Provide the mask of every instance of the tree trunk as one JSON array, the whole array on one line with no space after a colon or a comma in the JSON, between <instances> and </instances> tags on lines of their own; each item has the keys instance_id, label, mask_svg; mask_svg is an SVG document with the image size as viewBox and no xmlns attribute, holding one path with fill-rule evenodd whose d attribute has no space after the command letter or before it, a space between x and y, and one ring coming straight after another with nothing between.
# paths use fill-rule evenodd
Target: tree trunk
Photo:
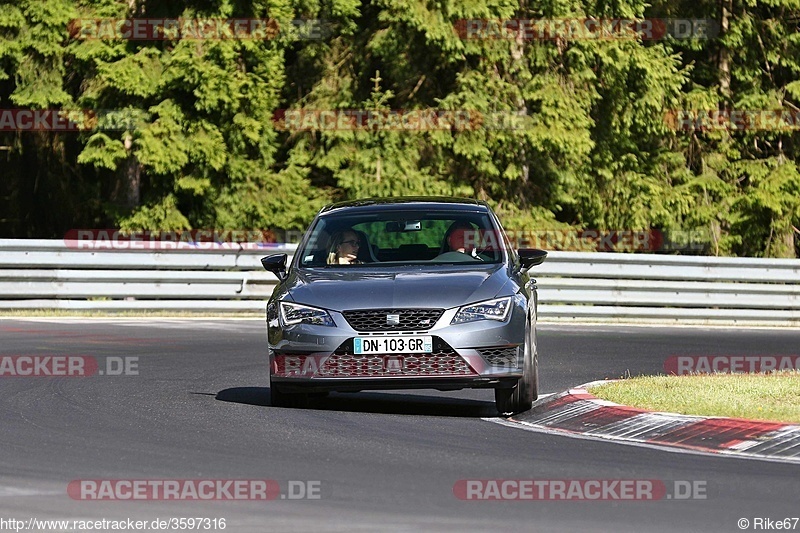
<instances>
[{"instance_id":1,"label":"tree trunk","mask_svg":"<svg viewBox=\"0 0 800 533\"><path fill-rule=\"evenodd\" d=\"M128 213L140 205L141 197L141 167L136 156L131 152L132 142L130 135L127 135L124 140L126 150L128 151L129 155L120 165L117 170L115 183L112 192L111 199L114 204L121 207Z\"/></svg>"},{"instance_id":2,"label":"tree trunk","mask_svg":"<svg viewBox=\"0 0 800 533\"><path fill-rule=\"evenodd\" d=\"M796 258L796 250L794 238L794 232L791 224L787 230L778 232L767 252L768 257L781 258Z\"/></svg>"},{"instance_id":3,"label":"tree trunk","mask_svg":"<svg viewBox=\"0 0 800 533\"><path fill-rule=\"evenodd\" d=\"M520 140L519 147L519 159L521 166L520 180L518 186L518 188L523 205L527 205L528 196L526 193L530 170L524 142ZM524 63L525 45L525 37L523 28L521 26L512 45L511 52L512 59L515 65L514 72L523 72L527 67ZM520 94L516 102L516 112L524 127L524 121L528 114L528 109L522 93L523 82L520 82L518 87ZM520 2L520 12L524 18L527 13L527 9L526 2Z\"/></svg>"},{"instance_id":4,"label":"tree trunk","mask_svg":"<svg viewBox=\"0 0 800 533\"><path fill-rule=\"evenodd\" d=\"M730 88L731 81L730 66L730 50L726 45L721 44L718 63L719 80L720 92L723 97L728 99L731 93ZM727 32L730 24L729 20L731 16L733 7L732 0L720 0L720 40Z\"/></svg>"}]
</instances>

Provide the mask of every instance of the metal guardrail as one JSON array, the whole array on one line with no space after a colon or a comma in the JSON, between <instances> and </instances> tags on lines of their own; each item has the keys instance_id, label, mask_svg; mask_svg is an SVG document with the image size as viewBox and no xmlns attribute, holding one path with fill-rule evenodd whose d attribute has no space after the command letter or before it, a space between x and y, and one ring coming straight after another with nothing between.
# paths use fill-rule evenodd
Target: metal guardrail
<instances>
[{"instance_id":1,"label":"metal guardrail","mask_svg":"<svg viewBox=\"0 0 800 533\"><path fill-rule=\"evenodd\" d=\"M538 281L540 300L539 319L711 322L720 321L800 326L800 260L791 260L601 253L551 252L546 262L530 271ZM236 311L261 312L276 283L276 278L261 268L260 258L271 253L294 253L293 244L259 249L193 250L96 250L71 248L62 240L0 240L0 309L163 310L222 312Z\"/></svg>"},{"instance_id":2,"label":"metal guardrail","mask_svg":"<svg viewBox=\"0 0 800 533\"><path fill-rule=\"evenodd\" d=\"M800 259L721 258L700 256L679 256L632 254L552 252L544 264L531 271L539 282L541 318L608 320L614 319L668 322L735 322L777 325L800 325Z\"/></svg>"},{"instance_id":3,"label":"metal guardrail","mask_svg":"<svg viewBox=\"0 0 800 533\"><path fill-rule=\"evenodd\" d=\"M119 311L128 310L164 310L197 312L262 311L277 281L274 275L263 270L259 258L272 253L294 253L295 245L270 246L259 249L236 248L216 249L141 250L129 249L99 249L77 248L59 240L10 240L0 240L0 309L51 309Z\"/></svg>"}]
</instances>

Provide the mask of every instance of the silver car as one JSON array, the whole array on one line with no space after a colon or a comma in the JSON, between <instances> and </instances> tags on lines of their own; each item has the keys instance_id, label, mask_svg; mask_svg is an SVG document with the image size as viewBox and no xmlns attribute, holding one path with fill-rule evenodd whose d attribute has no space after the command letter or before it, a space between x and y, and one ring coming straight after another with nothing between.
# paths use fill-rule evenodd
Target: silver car
<instances>
[{"instance_id":1,"label":"silver car","mask_svg":"<svg viewBox=\"0 0 800 533\"><path fill-rule=\"evenodd\" d=\"M538 362L536 343L537 298L535 281L528 276L527 269L544 261L547 253L539 249L514 250L493 210L484 202L468 199L415 197L359 200L331 205L321 209L305 234L287 271L287 254L277 254L262 258L262 266L280 279L267 305L271 405L304 407L310 395L326 392L420 388L455 390L465 388L494 388L498 412L506 414L528 410L538 395Z\"/></svg>"}]
</instances>

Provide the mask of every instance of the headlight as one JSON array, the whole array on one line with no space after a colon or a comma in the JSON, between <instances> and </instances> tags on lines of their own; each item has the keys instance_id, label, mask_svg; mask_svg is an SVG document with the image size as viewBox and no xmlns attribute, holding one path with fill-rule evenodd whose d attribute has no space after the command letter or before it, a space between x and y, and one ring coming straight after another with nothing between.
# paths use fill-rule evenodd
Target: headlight
<instances>
[{"instance_id":1,"label":"headlight","mask_svg":"<svg viewBox=\"0 0 800 533\"><path fill-rule=\"evenodd\" d=\"M328 312L322 309L312 307L288 302L280 302L280 307L282 320L286 325L290 325L302 323L307 324L325 326L335 326L334 322Z\"/></svg>"},{"instance_id":2,"label":"headlight","mask_svg":"<svg viewBox=\"0 0 800 533\"><path fill-rule=\"evenodd\" d=\"M511 297L506 297L468 305L460 308L451 322L451 324L458 324L482 320L490 320L505 321L511 308Z\"/></svg>"}]
</instances>

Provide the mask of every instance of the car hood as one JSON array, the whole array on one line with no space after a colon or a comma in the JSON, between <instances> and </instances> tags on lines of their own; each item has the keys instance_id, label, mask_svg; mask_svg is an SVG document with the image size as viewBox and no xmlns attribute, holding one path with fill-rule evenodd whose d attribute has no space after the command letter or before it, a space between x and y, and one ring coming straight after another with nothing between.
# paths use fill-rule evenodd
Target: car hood
<instances>
[{"instance_id":1,"label":"car hood","mask_svg":"<svg viewBox=\"0 0 800 533\"><path fill-rule=\"evenodd\" d=\"M407 307L450 308L496 297L508 280L503 264L494 264L471 269L439 267L434 269L429 267L410 268L394 271L372 269L368 267L293 270L286 281L284 294L288 292L289 298L296 302L338 311L354 309L403 308Z\"/></svg>"}]
</instances>

